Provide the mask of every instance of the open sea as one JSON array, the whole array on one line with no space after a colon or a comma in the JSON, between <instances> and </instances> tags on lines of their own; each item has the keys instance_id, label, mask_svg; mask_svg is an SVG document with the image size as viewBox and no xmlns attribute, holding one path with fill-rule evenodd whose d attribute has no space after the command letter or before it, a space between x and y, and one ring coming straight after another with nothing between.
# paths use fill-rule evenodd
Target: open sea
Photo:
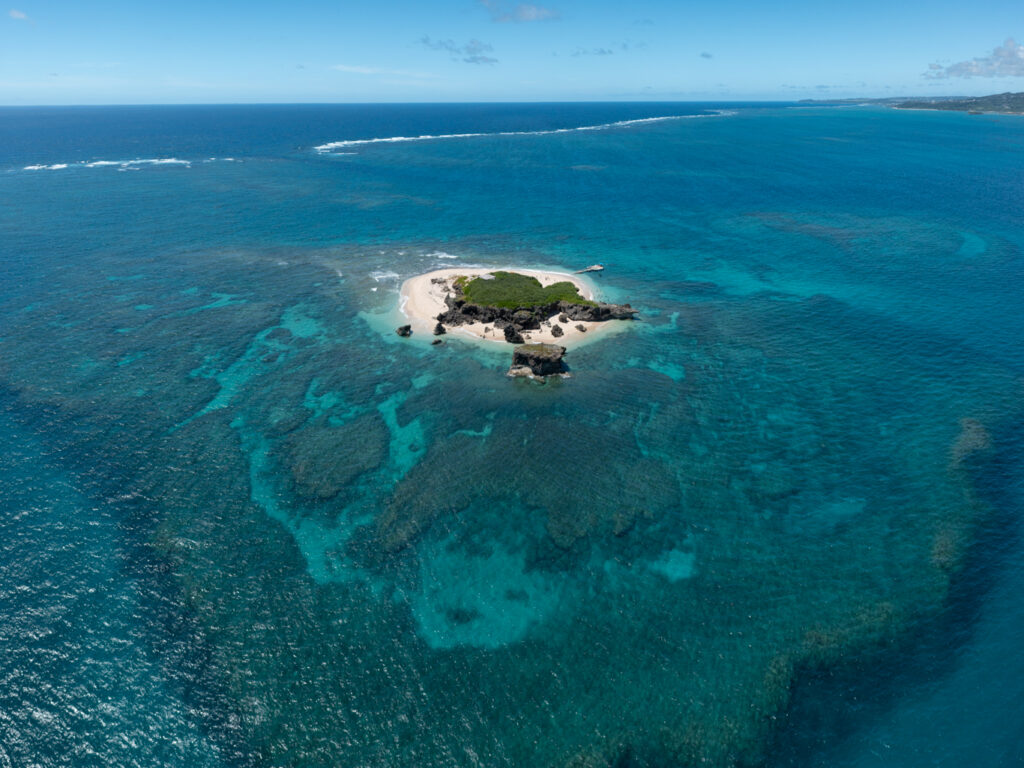
<instances>
[{"instance_id":1,"label":"open sea","mask_svg":"<svg viewBox=\"0 0 1024 768\"><path fill-rule=\"evenodd\" d=\"M788 104L638 103L0 108L0 768L72 766L668 768L711 767L996 768L1024 765L1024 117ZM401 281L424 271L461 265L576 270L598 261L607 269L590 280L601 298L640 308L641 320L569 351L572 378L542 383L506 378L511 347L395 335Z\"/></svg>"}]
</instances>

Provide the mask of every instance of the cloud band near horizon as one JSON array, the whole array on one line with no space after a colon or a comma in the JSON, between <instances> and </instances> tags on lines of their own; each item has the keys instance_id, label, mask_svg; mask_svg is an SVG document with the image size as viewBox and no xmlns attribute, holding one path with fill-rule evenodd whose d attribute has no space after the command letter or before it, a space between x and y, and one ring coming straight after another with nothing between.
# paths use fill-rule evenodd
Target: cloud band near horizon
<instances>
[{"instance_id":1,"label":"cloud band near horizon","mask_svg":"<svg viewBox=\"0 0 1024 768\"><path fill-rule=\"evenodd\" d=\"M945 66L935 63L930 64L923 76L928 79L969 78L976 77L1024 77L1024 45L1019 44L1012 38L1007 38L1002 46L997 46L988 56L960 62Z\"/></svg>"}]
</instances>

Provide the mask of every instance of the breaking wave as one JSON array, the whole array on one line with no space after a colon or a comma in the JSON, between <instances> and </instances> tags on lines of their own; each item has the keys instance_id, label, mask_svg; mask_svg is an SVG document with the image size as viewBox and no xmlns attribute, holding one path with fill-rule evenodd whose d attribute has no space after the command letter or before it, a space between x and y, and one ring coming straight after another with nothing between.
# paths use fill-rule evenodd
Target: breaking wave
<instances>
[{"instance_id":1,"label":"breaking wave","mask_svg":"<svg viewBox=\"0 0 1024 768\"><path fill-rule=\"evenodd\" d=\"M138 170L145 166L176 166L191 167L194 161L176 158L146 158L127 160L105 160L83 161L70 163L36 164L28 165L22 168L26 171L61 170L72 168L115 168L120 171ZM231 157L219 158L212 157L200 161L204 163L221 162L240 162L235 158Z\"/></svg>"},{"instance_id":2,"label":"breaking wave","mask_svg":"<svg viewBox=\"0 0 1024 768\"><path fill-rule=\"evenodd\" d=\"M554 129L523 131L477 132L452 134L380 137L376 138L343 140L325 143L314 147L314 151L321 154L353 154L351 153L334 153L333 150L373 144L412 142L449 139L459 139L490 136L533 136L588 131L606 130L640 124L678 120L729 116L737 113L721 109L703 114L687 115L675 115L633 119L593 125Z\"/></svg>"}]
</instances>

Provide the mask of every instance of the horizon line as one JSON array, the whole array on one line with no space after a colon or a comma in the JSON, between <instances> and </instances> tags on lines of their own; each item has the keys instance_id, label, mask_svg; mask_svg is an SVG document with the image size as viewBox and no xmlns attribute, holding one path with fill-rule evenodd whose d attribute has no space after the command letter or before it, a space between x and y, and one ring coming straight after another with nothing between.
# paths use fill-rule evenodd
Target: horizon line
<instances>
[{"instance_id":1,"label":"horizon line","mask_svg":"<svg viewBox=\"0 0 1024 768\"><path fill-rule=\"evenodd\" d=\"M525 100L448 100L426 101L293 101L155 102L60 103L20 104L0 104L1 109L40 108L152 107L313 106L403 106L426 105L505 105L556 104L778 104L849 102L853 101L878 102L906 99L955 99L980 97L959 95L947 96L902 95L881 97L862 97L850 96L831 98L811 98L805 97L798 99L762 98L653 99L547 99Z\"/></svg>"}]
</instances>

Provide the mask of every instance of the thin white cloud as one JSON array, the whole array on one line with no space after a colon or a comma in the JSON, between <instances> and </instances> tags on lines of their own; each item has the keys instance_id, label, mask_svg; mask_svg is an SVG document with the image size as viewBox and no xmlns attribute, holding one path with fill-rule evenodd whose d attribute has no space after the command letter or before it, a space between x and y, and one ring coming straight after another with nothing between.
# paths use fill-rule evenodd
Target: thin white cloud
<instances>
[{"instance_id":1,"label":"thin white cloud","mask_svg":"<svg viewBox=\"0 0 1024 768\"><path fill-rule=\"evenodd\" d=\"M418 78L423 79L436 77L436 75L427 73L388 69L356 65L337 64L332 66L332 70L353 74L376 76L392 76Z\"/></svg>"},{"instance_id":2,"label":"thin white cloud","mask_svg":"<svg viewBox=\"0 0 1024 768\"><path fill-rule=\"evenodd\" d=\"M464 45L459 45L450 39L440 40L433 40L428 36L423 36L419 42L425 46L434 50L444 51L450 54L453 60L460 60L465 63L483 65L498 64L498 59L485 54L493 52L493 46L473 38Z\"/></svg>"},{"instance_id":3,"label":"thin white cloud","mask_svg":"<svg viewBox=\"0 0 1024 768\"><path fill-rule=\"evenodd\" d=\"M519 4L513 12L514 20L520 22L539 21L553 19L559 17L556 11L530 4Z\"/></svg>"},{"instance_id":4,"label":"thin white cloud","mask_svg":"<svg viewBox=\"0 0 1024 768\"><path fill-rule=\"evenodd\" d=\"M9 12L9 17L15 20L28 21L28 15L24 12L20 10L15 9L11 9Z\"/></svg>"},{"instance_id":5,"label":"thin white cloud","mask_svg":"<svg viewBox=\"0 0 1024 768\"><path fill-rule=\"evenodd\" d=\"M578 48L570 54L572 57L589 56L609 56L614 54L614 51L608 48L602 48L584 49Z\"/></svg>"},{"instance_id":6,"label":"thin white cloud","mask_svg":"<svg viewBox=\"0 0 1024 768\"><path fill-rule=\"evenodd\" d=\"M468 54L480 54L480 53L493 51L493 46L490 45L476 39L472 39L464 46L463 51Z\"/></svg>"},{"instance_id":7,"label":"thin white cloud","mask_svg":"<svg viewBox=\"0 0 1024 768\"><path fill-rule=\"evenodd\" d=\"M560 18L559 13L554 10L529 3L520 3L513 6L501 0L479 0L480 4L486 8L490 13L493 21L497 23L525 23L539 21L548 21Z\"/></svg>"},{"instance_id":8,"label":"thin white cloud","mask_svg":"<svg viewBox=\"0 0 1024 768\"><path fill-rule=\"evenodd\" d=\"M1012 38L1008 38L1002 45L995 48L990 55L945 66L934 63L930 64L928 70L922 75L927 79L970 78L975 77L1024 77L1024 45L1019 44Z\"/></svg>"}]
</instances>

